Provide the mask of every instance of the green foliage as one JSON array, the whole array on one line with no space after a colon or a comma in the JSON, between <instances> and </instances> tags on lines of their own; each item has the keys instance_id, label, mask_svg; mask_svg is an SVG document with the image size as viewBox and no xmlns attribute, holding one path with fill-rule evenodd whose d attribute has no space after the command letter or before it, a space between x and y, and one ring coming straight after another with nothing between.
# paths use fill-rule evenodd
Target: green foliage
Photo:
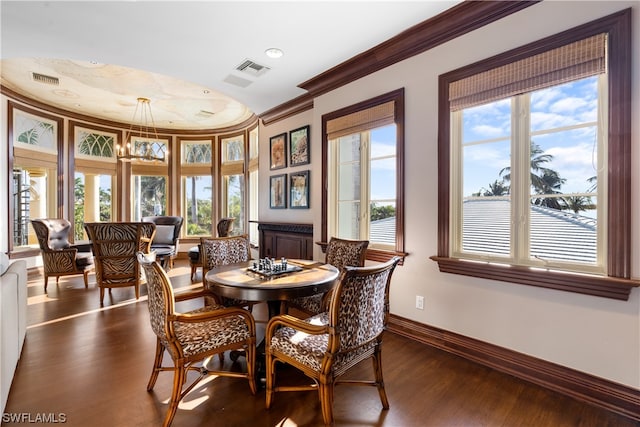
<instances>
[{"instance_id":1,"label":"green foliage","mask_svg":"<svg viewBox=\"0 0 640 427\"><path fill-rule=\"evenodd\" d=\"M75 196L74 205L74 240L82 240L84 237L84 223L85 201L85 187L83 182L80 177L75 177L74 198Z\"/></svg>"},{"instance_id":2,"label":"green foliage","mask_svg":"<svg viewBox=\"0 0 640 427\"><path fill-rule=\"evenodd\" d=\"M100 221L104 222L111 221L112 214L111 193L111 189L105 189L107 190L101 188L99 196L100 216Z\"/></svg>"},{"instance_id":3,"label":"green foliage","mask_svg":"<svg viewBox=\"0 0 640 427\"><path fill-rule=\"evenodd\" d=\"M166 180L164 177L156 176L140 176L140 197L141 217L147 216L162 215L166 215Z\"/></svg>"},{"instance_id":4,"label":"green foliage","mask_svg":"<svg viewBox=\"0 0 640 427\"><path fill-rule=\"evenodd\" d=\"M379 220L391 217L395 217L396 213L395 207L391 205L385 205L379 206L375 203L371 203L370 212L371 217L370 220L373 221Z\"/></svg>"},{"instance_id":5,"label":"green foliage","mask_svg":"<svg viewBox=\"0 0 640 427\"><path fill-rule=\"evenodd\" d=\"M477 193L473 193L472 196L476 197L485 196L483 197L498 196L502 196L509 195L510 191L510 186L505 184L504 180L495 180L493 184L489 184L489 190L483 187Z\"/></svg>"}]
</instances>

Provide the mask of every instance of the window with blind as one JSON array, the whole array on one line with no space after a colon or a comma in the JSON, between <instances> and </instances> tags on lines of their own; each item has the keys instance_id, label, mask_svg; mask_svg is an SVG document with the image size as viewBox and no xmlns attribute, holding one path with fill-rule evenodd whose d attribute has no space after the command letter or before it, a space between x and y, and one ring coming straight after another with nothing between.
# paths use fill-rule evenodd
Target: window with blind
<instances>
[{"instance_id":1,"label":"window with blind","mask_svg":"<svg viewBox=\"0 0 640 427\"><path fill-rule=\"evenodd\" d=\"M118 201L116 194L116 177L117 163L115 151L116 143L118 137L116 133L103 128L88 128L72 121L70 125L73 136L73 156L70 152L70 169L74 171L74 177L72 189L73 199L72 213L73 237L75 241L88 240L84 228L85 222L104 222L113 221L116 216Z\"/></svg>"},{"instance_id":2,"label":"window with blind","mask_svg":"<svg viewBox=\"0 0 640 427\"><path fill-rule=\"evenodd\" d=\"M327 192L323 196L323 241L327 241L331 237L362 240L369 240L368 259L384 260L404 250L403 205L403 90L399 90L323 116L323 180L326 184Z\"/></svg>"},{"instance_id":3,"label":"window with blind","mask_svg":"<svg viewBox=\"0 0 640 427\"><path fill-rule=\"evenodd\" d=\"M9 102L8 114L10 151L9 160L9 167L12 172L12 191L9 200L10 215L9 232L9 248L12 253L20 252L24 256L30 255L29 250L37 250L38 246L37 239L29 221L34 218L63 217L62 203L63 189L58 183L58 177L62 175L63 170L61 157L62 147L62 119Z\"/></svg>"},{"instance_id":4,"label":"window with blind","mask_svg":"<svg viewBox=\"0 0 640 427\"><path fill-rule=\"evenodd\" d=\"M630 278L630 240L629 181L630 117L624 89L630 82L628 13L623 12L446 74L440 77L439 138L439 242L437 260L442 271L624 299L633 284L622 280Z\"/></svg>"},{"instance_id":5,"label":"window with blind","mask_svg":"<svg viewBox=\"0 0 640 427\"><path fill-rule=\"evenodd\" d=\"M180 153L181 189L181 210L183 214L184 222L183 236L190 237L215 236L215 231L213 225L214 188L213 183L213 144L211 139L189 139L184 138L179 139Z\"/></svg>"},{"instance_id":6,"label":"window with blind","mask_svg":"<svg viewBox=\"0 0 640 427\"><path fill-rule=\"evenodd\" d=\"M245 138L244 133L240 135L222 138L220 146L221 153L220 157L221 191L221 201L222 217L230 217L235 218L231 235L238 235L246 233L245 224L245 211L246 199L245 192L246 188L245 183Z\"/></svg>"}]
</instances>

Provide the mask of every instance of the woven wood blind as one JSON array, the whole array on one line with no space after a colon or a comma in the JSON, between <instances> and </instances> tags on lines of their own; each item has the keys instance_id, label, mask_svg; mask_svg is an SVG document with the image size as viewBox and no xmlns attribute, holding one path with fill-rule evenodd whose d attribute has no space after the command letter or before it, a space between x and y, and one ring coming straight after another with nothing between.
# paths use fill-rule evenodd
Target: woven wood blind
<instances>
[{"instance_id":1,"label":"woven wood blind","mask_svg":"<svg viewBox=\"0 0 640 427\"><path fill-rule=\"evenodd\" d=\"M454 111L533 91L606 72L606 47L607 41L606 34L603 33L502 66L473 75L451 83L449 87L450 110Z\"/></svg>"},{"instance_id":2,"label":"woven wood blind","mask_svg":"<svg viewBox=\"0 0 640 427\"><path fill-rule=\"evenodd\" d=\"M376 128L394 123L395 119L395 110L393 100L389 102L333 119L327 122L327 135L329 140L335 139L347 135Z\"/></svg>"},{"instance_id":3,"label":"woven wood blind","mask_svg":"<svg viewBox=\"0 0 640 427\"><path fill-rule=\"evenodd\" d=\"M46 153L39 151L14 147L14 165L18 165L22 166L26 165L57 169L58 156L55 154Z\"/></svg>"},{"instance_id":4,"label":"woven wood blind","mask_svg":"<svg viewBox=\"0 0 640 427\"><path fill-rule=\"evenodd\" d=\"M244 162L240 161L235 162L231 162L222 164L220 168L221 174L222 176L233 175L244 174Z\"/></svg>"},{"instance_id":5,"label":"woven wood blind","mask_svg":"<svg viewBox=\"0 0 640 427\"><path fill-rule=\"evenodd\" d=\"M87 159L75 159L75 169L80 172L88 173L92 174L113 175L116 173L116 169L117 165L115 162L111 162L99 161Z\"/></svg>"}]
</instances>

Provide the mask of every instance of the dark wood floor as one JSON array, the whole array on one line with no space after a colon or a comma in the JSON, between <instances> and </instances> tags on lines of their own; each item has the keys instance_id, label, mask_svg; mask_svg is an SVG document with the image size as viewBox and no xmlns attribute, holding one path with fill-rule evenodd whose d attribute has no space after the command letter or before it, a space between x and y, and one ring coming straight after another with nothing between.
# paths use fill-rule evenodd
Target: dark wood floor
<instances>
[{"instance_id":1,"label":"dark wood floor","mask_svg":"<svg viewBox=\"0 0 640 427\"><path fill-rule=\"evenodd\" d=\"M169 373L161 373L153 393L146 393L146 386L153 360L155 340L149 325L146 299L134 300L132 289L116 289L105 295L105 307L101 308L93 274L89 289L85 289L81 277L61 279L59 285L50 282L48 296L44 295L42 278L30 280L27 337L5 412L9 414L29 414L32 420L41 417L64 417L67 426L158 426L164 417L172 379ZM634 421L588 405L430 347L387 332L383 347L384 376L391 409L383 412L376 389L368 387L337 387L334 410L337 426L536 426L573 426L614 427L638 426ZM216 378L195 388L181 404L174 421L173 426L322 426L319 402L315 392L278 393L271 410L264 409L265 394L262 389L253 397L245 380L229 378ZM188 266L180 263L170 272L176 288L190 286ZM267 309L261 304L253 310L262 331ZM291 368L282 372L282 378L292 382L304 380ZM351 375L371 375L371 363L362 363ZM243 357L236 368L242 369ZM25 423L4 423L11 426Z\"/></svg>"}]
</instances>

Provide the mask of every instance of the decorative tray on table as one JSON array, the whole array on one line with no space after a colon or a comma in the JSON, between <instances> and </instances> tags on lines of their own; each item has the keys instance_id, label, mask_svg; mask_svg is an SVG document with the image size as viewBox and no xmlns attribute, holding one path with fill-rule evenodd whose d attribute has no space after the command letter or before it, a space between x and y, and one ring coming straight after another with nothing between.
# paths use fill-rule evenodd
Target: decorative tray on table
<instances>
[{"instance_id":1,"label":"decorative tray on table","mask_svg":"<svg viewBox=\"0 0 640 427\"><path fill-rule=\"evenodd\" d=\"M288 263L287 259L283 258L277 262L272 258L264 258L253 262L251 266L247 268L247 271L258 275L264 278L270 278L295 272L302 271L301 267L296 265L292 265Z\"/></svg>"}]
</instances>

